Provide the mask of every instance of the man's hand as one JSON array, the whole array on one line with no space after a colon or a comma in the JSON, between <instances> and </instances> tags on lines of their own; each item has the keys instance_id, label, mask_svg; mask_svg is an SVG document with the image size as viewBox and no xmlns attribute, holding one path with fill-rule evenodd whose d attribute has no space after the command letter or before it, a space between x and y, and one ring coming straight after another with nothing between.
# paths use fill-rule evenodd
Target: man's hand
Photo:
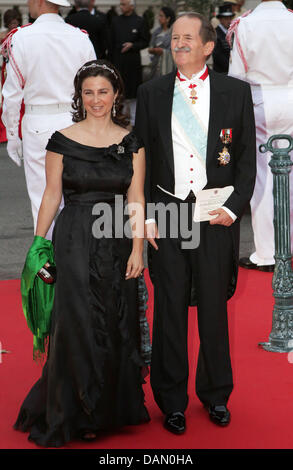
<instances>
[{"instance_id":1,"label":"man's hand","mask_svg":"<svg viewBox=\"0 0 293 470\"><path fill-rule=\"evenodd\" d=\"M230 226L234 222L232 218L230 216L224 209L220 208L216 210L214 210L209 212L210 215L217 215L217 217L216 217L211 220L210 219L210 224L213 225L220 224L218 225Z\"/></svg>"},{"instance_id":2,"label":"man's hand","mask_svg":"<svg viewBox=\"0 0 293 470\"><path fill-rule=\"evenodd\" d=\"M121 46L123 46L121 52L121 53L125 53L126 52L130 49L132 48L133 44L134 43L128 42L125 43Z\"/></svg>"},{"instance_id":3,"label":"man's hand","mask_svg":"<svg viewBox=\"0 0 293 470\"><path fill-rule=\"evenodd\" d=\"M155 243L155 238L160 239L158 230L157 226L158 225L154 222L146 224L145 225L145 237L150 244L157 250L158 250L158 247L156 241Z\"/></svg>"},{"instance_id":4,"label":"man's hand","mask_svg":"<svg viewBox=\"0 0 293 470\"><path fill-rule=\"evenodd\" d=\"M148 51L150 54L161 55L163 54L163 48L157 47L153 48L149 48Z\"/></svg>"},{"instance_id":5,"label":"man's hand","mask_svg":"<svg viewBox=\"0 0 293 470\"><path fill-rule=\"evenodd\" d=\"M9 156L19 167L21 166L22 150L22 143L21 139L17 136L14 136L12 139L11 136L8 140L7 147L7 151Z\"/></svg>"}]
</instances>

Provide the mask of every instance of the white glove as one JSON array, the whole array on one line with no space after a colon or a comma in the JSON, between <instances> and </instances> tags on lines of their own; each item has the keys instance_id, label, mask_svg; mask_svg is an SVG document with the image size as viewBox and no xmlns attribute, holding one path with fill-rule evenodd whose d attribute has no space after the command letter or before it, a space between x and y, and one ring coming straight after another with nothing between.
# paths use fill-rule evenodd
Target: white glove
<instances>
[{"instance_id":1,"label":"white glove","mask_svg":"<svg viewBox=\"0 0 293 470\"><path fill-rule=\"evenodd\" d=\"M7 151L9 156L19 167L21 166L22 152L22 142L20 138L16 135L14 136L9 136L7 146Z\"/></svg>"}]
</instances>

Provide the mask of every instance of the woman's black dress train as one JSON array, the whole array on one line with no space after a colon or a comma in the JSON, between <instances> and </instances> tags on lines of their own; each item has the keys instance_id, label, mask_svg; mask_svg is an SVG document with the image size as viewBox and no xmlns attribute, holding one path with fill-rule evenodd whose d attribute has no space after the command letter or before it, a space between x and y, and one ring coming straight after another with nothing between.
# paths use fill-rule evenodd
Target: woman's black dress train
<instances>
[{"instance_id":1,"label":"woman's black dress train","mask_svg":"<svg viewBox=\"0 0 293 470\"><path fill-rule=\"evenodd\" d=\"M84 431L98 432L116 429L124 425L134 425L149 421L149 416L144 404L144 394L142 390L144 362L140 353L138 298L137 279L125 280L126 266L132 247L132 240L123 233L120 213L133 174L132 154L140 148L138 140L133 132L127 135L119 145L114 144L106 148L97 148L77 143L56 131L49 141L47 149L63 155L63 192L65 205L56 221L53 238L57 276L50 334L48 358L44 366L42 376L33 387L24 401L14 428L29 432L29 439L40 445L56 447L81 436ZM99 238L99 232L112 230L113 238ZM127 222L127 214L122 221Z\"/></svg>"}]
</instances>

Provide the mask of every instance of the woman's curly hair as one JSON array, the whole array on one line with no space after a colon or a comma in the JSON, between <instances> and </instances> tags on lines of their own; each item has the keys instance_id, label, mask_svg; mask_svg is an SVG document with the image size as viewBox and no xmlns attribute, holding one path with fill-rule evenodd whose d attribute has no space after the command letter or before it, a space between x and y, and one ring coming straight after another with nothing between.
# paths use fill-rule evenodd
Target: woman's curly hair
<instances>
[{"instance_id":1,"label":"woman's curly hair","mask_svg":"<svg viewBox=\"0 0 293 470\"><path fill-rule=\"evenodd\" d=\"M103 77L109 81L113 87L114 93L118 92L115 102L116 113L115 117L111 112L111 118L114 123L123 127L127 127L130 121L128 116L123 112L124 90L124 85L120 74L116 68L109 61L99 59L87 62L80 68L75 77L74 84L75 91L73 97L73 102L72 107L74 111L72 114L73 116L73 122L79 122L85 119L82 98L82 84L85 79L89 77L95 77L99 76Z\"/></svg>"}]
</instances>

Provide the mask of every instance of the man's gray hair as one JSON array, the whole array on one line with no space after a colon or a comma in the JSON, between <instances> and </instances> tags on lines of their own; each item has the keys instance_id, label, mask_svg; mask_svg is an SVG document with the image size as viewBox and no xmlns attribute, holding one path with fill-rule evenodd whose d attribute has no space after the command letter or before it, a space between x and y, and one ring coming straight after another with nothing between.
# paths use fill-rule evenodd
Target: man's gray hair
<instances>
[{"instance_id":1,"label":"man's gray hair","mask_svg":"<svg viewBox=\"0 0 293 470\"><path fill-rule=\"evenodd\" d=\"M210 41L215 43L216 45L217 38L217 34L214 28L208 18L197 12L189 11L187 12L183 12L179 14L177 19L179 19L183 17L186 17L190 19L196 19L200 20L201 24L199 34L203 42L203 44L205 44Z\"/></svg>"},{"instance_id":2,"label":"man's gray hair","mask_svg":"<svg viewBox=\"0 0 293 470\"><path fill-rule=\"evenodd\" d=\"M75 6L78 8L89 8L90 6L90 0L75 0Z\"/></svg>"}]
</instances>

